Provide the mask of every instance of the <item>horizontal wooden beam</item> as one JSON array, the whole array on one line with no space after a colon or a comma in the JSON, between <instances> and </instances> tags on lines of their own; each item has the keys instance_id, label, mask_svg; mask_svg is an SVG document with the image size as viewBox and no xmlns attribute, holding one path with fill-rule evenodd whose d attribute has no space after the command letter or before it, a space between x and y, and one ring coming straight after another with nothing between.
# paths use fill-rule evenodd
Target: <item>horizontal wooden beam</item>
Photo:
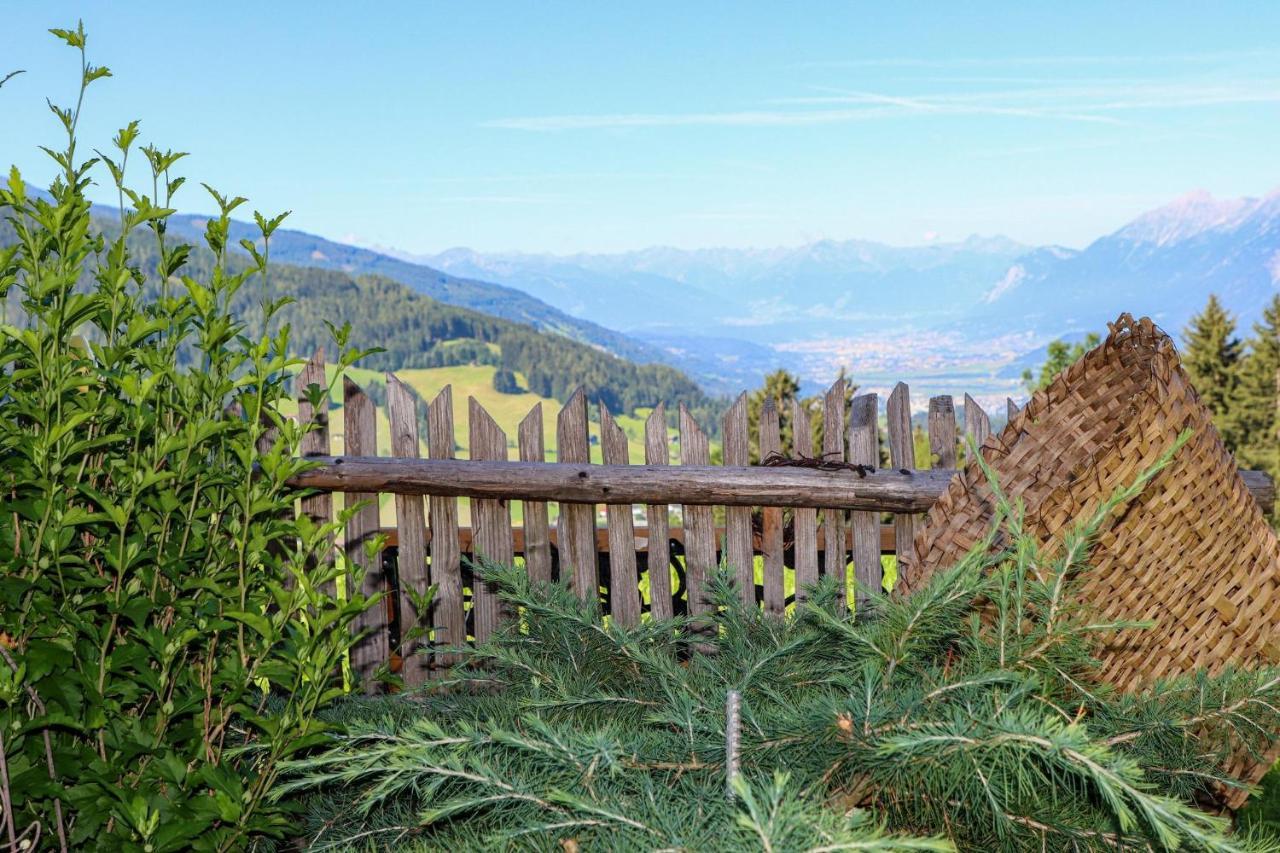
<instances>
[{"instance_id":1,"label":"horizontal wooden beam","mask_svg":"<svg viewBox=\"0 0 1280 853\"><path fill-rule=\"evenodd\" d=\"M883 468L861 475L852 471L830 471L793 467L599 465L570 463L516 462L374 457L316 457L310 459L318 465L290 480L293 486L340 492L390 493L585 503L808 507L825 507L870 511L912 513L927 511L946 488L955 471L944 469L903 471ZM1241 471L1244 481L1266 513L1274 506L1275 486L1264 472Z\"/></svg>"},{"instance_id":2,"label":"horizontal wooden beam","mask_svg":"<svg viewBox=\"0 0 1280 853\"><path fill-rule=\"evenodd\" d=\"M602 465L559 463L403 459L380 457L312 457L319 466L292 479L294 486L341 492L376 492L585 503L813 507L828 507L891 512L924 512L941 495L952 472L927 470L904 473L886 469L865 473L784 467Z\"/></svg>"}]
</instances>

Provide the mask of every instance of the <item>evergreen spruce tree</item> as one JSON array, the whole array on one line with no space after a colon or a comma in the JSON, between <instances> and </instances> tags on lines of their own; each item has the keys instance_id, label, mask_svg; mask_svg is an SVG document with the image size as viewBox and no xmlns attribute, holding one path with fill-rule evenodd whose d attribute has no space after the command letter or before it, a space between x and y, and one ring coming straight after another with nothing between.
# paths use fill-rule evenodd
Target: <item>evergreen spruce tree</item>
<instances>
[{"instance_id":1,"label":"evergreen spruce tree","mask_svg":"<svg viewBox=\"0 0 1280 853\"><path fill-rule=\"evenodd\" d=\"M1047 347L1046 360L1041 366L1037 374L1030 369L1024 370L1022 378L1027 391L1031 393L1046 387L1064 370L1101 342L1100 336L1096 333L1088 333L1083 341L1072 344L1060 339L1050 342Z\"/></svg>"},{"instance_id":2,"label":"evergreen spruce tree","mask_svg":"<svg viewBox=\"0 0 1280 853\"><path fill-rule=\"evenodd\" d=\"M761 412L766 399L772 400L779 414L780 423L781 451L783 455L794 456L793 423L793 403L797 401L809 417L812 443L815 455L820 454L823 446L824 414L824 396L820 395L799 398L800 379L785 369L781 368L765 376L764 386L748 395L748 425L751 450L751 462L759 462L758 433ZM838 378L846 381L844 406L847 411L858 386L848 378L846 368L841 367Z\"/></svg>"},{"instance_id":3,"label":"evergreen spruce tree","mask_svg":"<svg viewBox=\"0 0 1280 853\"><path fill-rule=\"evenodd\" d=\"M1236 451L1239 445L1239 438L1232 412L1239 380L1239 371L1243 348L1241 341L1235 336L1236 321L1222 306L1216 295L1211 295L1203 311L1192 318L1184 333L1184 347L1182 361L1201 399L1213 414L1214 422L1221 433L1229 450Z\"/></svg>"},{"instance_id":4,"label":"evergreen spruce tree","mask_svg":"<svg viewBox=\"0 0 1280 853\"><path fill-rule=\"evenodd\" d=\"M515 375L512 371L506 368L501 368L494 372L492 379L492 384L494 389L500 393L507 394L519 394L523 392Z\"/></svg>"},{"instance_id":5,"label":"evergreen spruce tree","mask_svg":"<svg viewBox=\"0 0 1280 853\"><path fill-rule=\"evenodd\" d=\"M1280 295L1276 295L1263 313L1261 321L1254 324L1254 335L1248 342L1249 350L1240 367L1238 386L1231 412L1232 431L1239 438L1235 453L1241 465L1248 468L1267 470L1273 477L1280 475L1280 418L1277 413L1280 402Z\"/></svg>"}]
</instances>

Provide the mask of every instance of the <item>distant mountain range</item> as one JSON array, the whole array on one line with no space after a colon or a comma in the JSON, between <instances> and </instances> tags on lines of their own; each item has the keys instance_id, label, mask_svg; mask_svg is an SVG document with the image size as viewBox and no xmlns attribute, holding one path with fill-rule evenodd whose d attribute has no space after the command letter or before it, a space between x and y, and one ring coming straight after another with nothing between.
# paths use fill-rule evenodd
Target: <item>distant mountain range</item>
<instances>
[{"instance_id":1,"label":"distant mountain range","mask_svg":"<svg viewBox=\"0 0 1280 853\"><path fill-rule=\"evenodd\" d=\"M1260 198L1219 200L1199 191L1145 214L1080 251L1057 246L1031 247L1000 236L901 248L861 240L823 241L792 248L683 250L663 247L613 254L486 254L459 248L428 256L398 256L461 276L497 280L518 288L574 316L593 320L665 351L669 360L718 385L743 387L758 384L762 372L780 365L801 372L812 387L829 380L842 365L869 387L886 388L901 377L926 392L971 390L990 399L1019 392L1020 370L1038 361L1048 340L1099 331L1122 311L1150 315L1176 336L1213 291L1240 317L1245 331L1277 289L1280 278L1280 192Z\"/></svg>"},{"instance_id":2,"label":"distant mountain range","mask_svg":"<svg viewBox=\"0 0 1280 853\"><path fill-rule=\"evenodd\" d=\"M975 238L959 243L900 248L861 240L823 241L793 248L684 250L662 247L618 254L582 254L566 256L515 254L483 255L463 248L414 259L455 274L499 279L578 316L587 316L629 333L706 328L706 323L737 332L730 337L775 342L790 339L797 332L831 333L832 321L874 322L903 317L948 316L981 297L1012 261L1030 249L1005 238ZM939 294L936 282L947 281L950 291Z\"/></svg>"}]
</instances>

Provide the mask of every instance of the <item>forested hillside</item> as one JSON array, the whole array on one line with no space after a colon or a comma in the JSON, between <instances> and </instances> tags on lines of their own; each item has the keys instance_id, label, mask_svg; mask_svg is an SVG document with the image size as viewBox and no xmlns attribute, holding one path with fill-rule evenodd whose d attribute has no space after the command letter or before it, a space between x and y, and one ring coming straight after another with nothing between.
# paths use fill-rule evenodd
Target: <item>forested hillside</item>
<instances>
[{"instance_id":1,"label":"forested hillside","mask_svg":"<svg viewBox=\"0 0 1280 853\"><path fill-rule=\"evenodd\" d=\"M563 401L579 386L585 387L591 402L603 401L613 412L627 412L665 400L670 406L681 402L702 414L713 415L719 406L680 371L664 365L638 365L580 343L476 312L443 304L416 293L401 284L379 276L354 277L335 271L281 265L273 270L269 290L276 296L293 296L296 301L282 312L281 319L293 327L293 338L304 353L328 341L329 333L324 321L351 323L353 341L383 347L385 351L367 357L361 365L382 370L478 363L495 364L524 375L529 392ZM252 293L241 293L239 310L248 310L257 297Z\"/></svg>"},{"instance_id":2,"label":"forested hillside","mask_svg":"<svg viewBox=\"0 0 1280 853\"><path fill-rule=\"evenodd\" d=\"M431 297L444 304L470 309L603 348L620 357L643 362L659 360L663 355L661 350L588 320L573 316L521 290L488 281L463 277L367 249L339 243L305 232L281 228L272 237L274 257L280 262L301 266L340 271L354 276L377 275L406 285L414 292ZM192 244L200 241L208 217L192 214L176 214L167 225L174 236ZM230 230L232 245L243 239L255 240L259 234L252 223L232 220Z\"/></svg>"},{"instance_id":3,"label":"forested hillside","mask_svg":"<svg viewBox=\"0 0 1280 853\"><path fill-rule=\"evenodd\" d=\"M680 370L661 364L638 364L579 341L469 309L441 303L391 279L375 275L353 276L342 271L272 263L267 281L255 277L236 296L230 308L239 316L254 316L263 297L294 299L276 318L292 327L291 341L299 355L310 354L317 346L332 346L328 324L350 323L353 344L383 349L360 362L363 367L384 371L469 364L490 364L523 375L530 392L564 402L581 385L592 403L603 402L615 413L626 413L664 400L672 410L682 402L707 425L716 423L724 403L710 397ZM198 278L209 273L214 258L208 250L198 245L192 252L185 272ZM139 231L129 240L144 266L154 266L154 236ZM95 225L109 234L119 227L109 216L95 216ZM8 223L0 223L0 246L11 245L14 233Z\"/></svg>"}]
</instances>

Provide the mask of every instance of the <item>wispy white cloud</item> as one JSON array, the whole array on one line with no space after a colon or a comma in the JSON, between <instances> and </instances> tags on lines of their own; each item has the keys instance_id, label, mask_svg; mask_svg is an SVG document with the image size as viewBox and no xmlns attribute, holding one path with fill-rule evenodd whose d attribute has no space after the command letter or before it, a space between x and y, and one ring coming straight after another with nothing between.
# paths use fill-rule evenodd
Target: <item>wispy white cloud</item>
<instances>
[{"instance_id":1,"label":"wispy white cloud","mask_svg":"<svg viewBox=\"0 0 1280 853\"><path fill-rule=\"evenodd\" d=\"M617 129L651 127L708 126L795 126L849 122L883 117L895 111L889 110L759 110L728 112L584 114L513 117L492 120L482 123L484 127L536 131L554 131L592 129Z\"/></svg>"},{"instance_id":2,"label":"wispy white cloud","mask_svg":"<svg viewBox=\"0 0 1280 853\"><path fill-rule=\"evenodd\" d=\"M428 176L421 178L423 182L433 184L467 184L486 183L490 184L552 182L558 183L577 180L649 180L670 178L675 176L668 172L656 172L585 171L581 172L548 172L542 173Z\"/></svg>"},{"instance_id":3,"label":"wispy white cloud","mask_svg":"<svg viewBox=\"0 0 1280 853\"><path fill-rule=\"evenodd\" d=\"M579 114L505 117L486 121L483 126L491 128L546 132L579 130L690 127L799 127L918 117L989 116L1065 122L1118 125L1130 123L1114 114L1147 110L1182 110L1221 106L1280 102L1280 79L1252 78L1237 81L1183 82L1086 81L1074 84L909 95L827 88L819 89L822 94L768 100L769 109L725 111Z\"/></svg>"},{"instance_id":4,"label":"wispy white cloud","mask_svg":"<svg viewBox=\"0 0 1280 853\"><path fill-rule=\"evenodd\" d=\"M812 60L798 63L799 67L822 68L984 68L1007 67L1102 66L1149 64L1200 64L1251 59L1280 57L1280 51L1265 49L1248 49L1250 50L1200 52L1146 55L1139 54L1053 55L994 57L965 57L931 58L902 56L819 60Z\"/></svg>"},{"instance_id":5,"label":"wispy white cloud","mask_svg":"<svg viewBox=\"0 0 1280 853\"><path fill-rule=\"evenodd\" d=\"M498 195L464 195L433 198L432 202L466 204L555 204L569 201L565 196L545 195Z\"/></svg>"},{"instance_id":6,"label":"wispy white cloud","mask_svg":"<svg viewBox=\"0 0 1280 853\"><path fill-rule=\"evenodd\" d=\"M988 93L952 94L933 96L899 96L868 92L848 92L844 94L784 99L777 102L809 106L843 104L885 105L901 109L905 113L926 114L1003 116L1112 124L1119 123L1117 119L1093 114L1087 110L1049 108L1031 103L1010 103L1014 94L1026 97L1026 93Z\"/></svg>"},{"instance_id":7,"label":"wispy white cloud","mask_svg":"<svg viewBox=\"0 0 1280 853\"><path fill-rule=\"evenodd\" d=\"M770 102L779 105L822 106L895 103L925 111L996 110L1024 111L1039 117L1055 117L1077 115L1098 119L1095 113L1139 109L1178 109L1249 103L1264 103L1280 101L1280 79L1252 79L1245 81L1207 84L1199 83L1105 82L1086 85L1066 85L983 91L955 92L909 97L885 95L871 92L824 88L822 95L775 99Z\"/></svg>"},{"instance_id":8,"label":"wispy white cloud","mask_svg":"<svg viewBox=\"0 0 1280 853\"><path fill-rule=\"evenodd\" d=\"M706 211L704 212L691 212L679 214L679 218L683 219L701 221L724 221L728 222L743 221L776 221L782 218L776 214L759 211Z\"/></svg>"},{"instance_id":9,"label":"wispy white cloud","mask_svg":"<svg viewBox=\"0 0 1280 853\"><path fill-rule=\"evenodd\" d=\"M714 127L792 127L839 124L926 115L984 115L1112 124L1122 123L1118 119L1065 110L1046 110L1027 107L953 103L949 104L926 98L910 98L885 95L864 95L848 102L864 105L853 109L797 109L680 113L575 114L502 118L484 122L483 127L543 132L600 129L709 126Z\"/></svg>"}]
</instances>

